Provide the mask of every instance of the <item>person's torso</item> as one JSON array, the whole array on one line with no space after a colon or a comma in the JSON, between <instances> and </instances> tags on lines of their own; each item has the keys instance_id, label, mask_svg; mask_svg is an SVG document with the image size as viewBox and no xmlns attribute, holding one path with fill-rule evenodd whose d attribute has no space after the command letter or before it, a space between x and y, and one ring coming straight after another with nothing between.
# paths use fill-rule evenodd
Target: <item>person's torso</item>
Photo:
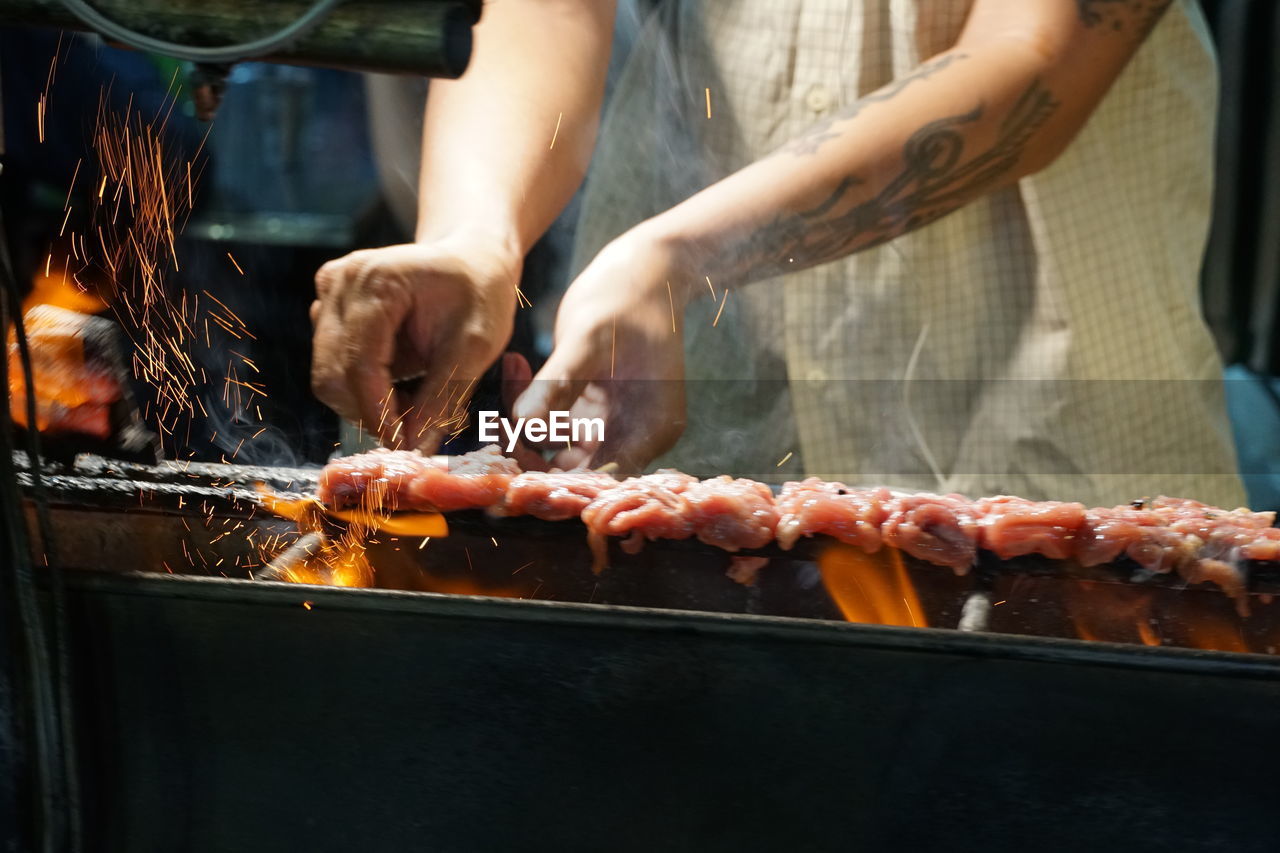
<instances>
[{"instance_id":1,"label":"person's torso","mask_svg":"<svg viewBox=\"0 0 1280 853\"><path fill-rule=\"evenodd\" d=\"M1210 208L1215 66L1197 9L1188 1L1173 5L1065 154L1051 167L889 244L795 275L734 290L724 304L700 303L688 315L689 429L683 442L662 461L698 473L731 473L776 480L803 472L846 481L1115 503L1140 491L1189 492L1206 500L1239 500L1233 455L1219 394L1217 356L1198 310L1197 279ZM956 42L971 0L726 0L675 2L660 6L639 41L614 98L589 181L575 269L613 236L775 149L820 119L885 85Z\"/></svg>"}]
</instances>

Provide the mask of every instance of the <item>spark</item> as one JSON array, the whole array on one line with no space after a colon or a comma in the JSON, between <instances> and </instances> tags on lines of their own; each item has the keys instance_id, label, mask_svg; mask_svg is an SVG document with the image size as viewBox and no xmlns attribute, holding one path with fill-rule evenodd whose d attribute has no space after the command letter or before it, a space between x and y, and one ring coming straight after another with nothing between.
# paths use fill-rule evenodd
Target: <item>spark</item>
<instances>
[{"instance_id":1,"label":"spark","mask_svg":"<svg viewBox=\"0 0 1280 853\"><path fill-rule=\"evenodd\" d=\"M713 301L716 297L715 291L709 276L704 276L706 282L709 288Z\"/></svg>"},{"instance_id":2,"label":"spark","mask_svg":"<svg viewBox=\"0 0 1280 853\"><path fill-rule=\"evenodd\" d=\"M780 467L788 461L793 455L793 451L789 451L785 456L776 463L775 467Z\"/></svg>"},{"instance_id":3,"label":"spark","mask_svg":"<svg viewBox=\"0 0 1280 853\"><path fill-rule=\"evenodd\" d=\"M231 261L241 276L245 275L243 270L231 253L232 252L227 251L227 256Z\"/></svg>"},{"instance_id":4,"label":"spark","mask_svg":"<svg viewBox=\"0 0 1280 853\"><path fill-rule=\"evenodd\" d=\"M920 627L925 627L919 623L911 607L910 602L907 597L903 597L903 601L905 605L913 626Z\"/></svg>"},{"instance_id":5,"label":"spark","mask_svg":"<svg viewBox=\"0 0 1280 853\"><path fill-rule=\"evenodd\" d=\"M666 283L669 297L669 302L671 311L672 329L674 335L677 331L676 318L675 313L673 296L670 282L669 279Z\"/></svg>"},{"instance_id":6,"label":"spark","mask_svg":"<svg viewBox=\"0 0 1280 853\"><path fill-rule=\"evenodd\" d=\"M709 87L704 89L705 93L706 111L707 119L711 119L712 115L711 106L711 99Z\"/></svg>"},{"instance_id":7,"label":"spark","mask_svg":"<svg viewBox=\"0 0 1280 853\"><path fill-rule=\"evenodd\" d=\"M612 324L611 362L610 369L610 378L614 378L614 373L616 350L616 317Z\"/></svg>"},{"instance_id":8,"label":"spark","mask_svg":"<svg viewBox=\"0 0 1280 853\"><path fill-rule=\"evenodd\" d=\"M558 116L554 132L549 148L549 150L553 150L558 134L563 116L563 112L560 112Z\"/></svg>"},{"instance_id":9,"label":"spark","mask_svg":"<svg viewBox=\"0 0 1280 853\"><path fill-rule=\"evenodd\" d=\"M713 328L716 327L726 304L729 291L728 291L727 287L724 291L720 306L713 321Z\"/></svg>"},{"instance_id":10,"label":"spark","mask_svg":"<svg viewBox=\"0 0 1280 853\"><path fill-rule=\"evenodd\" d=\"M79 158L73 172L65 202L64 203L64 208L70 208L70 201L82 162L83 162L83 158Z\"/></svg>"},{"instance_id":11,"label":"spark","mask_svg":"<svg viewBox=\"0 0 1280 853\"><path fill-rule=\"evenodd\" d=\"M313 602L309 600L302 601L302 606L309 611L313 609Z\"/></svg>"}]
</instances>

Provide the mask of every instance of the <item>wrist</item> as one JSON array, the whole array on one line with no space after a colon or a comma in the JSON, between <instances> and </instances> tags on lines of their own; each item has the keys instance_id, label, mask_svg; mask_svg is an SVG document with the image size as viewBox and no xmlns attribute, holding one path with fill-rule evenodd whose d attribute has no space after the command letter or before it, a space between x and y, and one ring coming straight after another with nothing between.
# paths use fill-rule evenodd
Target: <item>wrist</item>
<instances>
[{"instance_id":1,"label":"wrist","mask_svg":"<svg viewBox=\"0 0 1280 853\"><path fill-rule=\"evenodd\" d=\"M431 246L447 243L479 247L484 246L485 250L512 259L522 260L530 247L521 240L520 233L513 223L508 223L499 216L476 216L476 218L459 218L439 223L419 219L413 242Z\"/></svg>"},{"instance_id":2,"label":"wrist","mask_svg":"<svg viewBox=\"0 0 1280 853\"><path fill-rule=\"evenodd\" d=\"M516 231L495 222L457 222L445 227L422 225L418 226L415 243L423 246L447 247L456 254L475 260L482 258L503 271L503 277L518 280L522 271L523 260L527 250Z\"/></svg>"},{"instance_id":3,"label":"wrist","mask_svg":"<svg viewBox=\"0 0 1280 853\"><path fill-rule=\"evenodd\" d=\"M685 232L670 221L668 214L661 214L635 226L617 239L625 243L630 253L644 262L652 271L649 278L660 277L664 286L669 282L671 297L677 305L683 306L707 291L703 277L710 274L696 247L687 237Z\"/></svg>"}]
</instances>

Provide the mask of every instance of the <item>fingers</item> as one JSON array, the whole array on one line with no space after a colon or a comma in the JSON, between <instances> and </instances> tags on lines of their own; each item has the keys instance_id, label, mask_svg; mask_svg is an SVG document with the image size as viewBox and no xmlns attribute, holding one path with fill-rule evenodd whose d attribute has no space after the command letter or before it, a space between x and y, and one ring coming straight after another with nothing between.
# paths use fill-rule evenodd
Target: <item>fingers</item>
<instances>
[{"instance_id":1,"label":"fingers","mask_svg":"<svg viewBox=\"0 0 1280 853\"><path fill-rule=\"evenodd\" d=\"M501 401L503 409L508 413L512 412L519 397L531 385L533 374L529 362L522 354L515 352L506 352L502 358ZM510 454L525 471L546 470L549 466L541 454L536 449L528 446L521 437L517 442Z\"/></svg>"},{"instance_id":2,"label":"fingers","mask_svg":"<svg viewBox=\"0 0 1280 853\"><path fill-rule=\"evenodd\" d=\"M643 472L650 463L675 445L683 431L683 418L676 414L670 402L651 399L647 397L643 399L635 399L629 402L617 401L606 421L605 439L592 455L588 463L592 468L614 462L618 467L617 477L633 476Z\"/></svg>"},{"instance_id":3,"label":"fingers","mask_svg":"<svg viewBox=\"0 0 1280 853\"><path fill-rule=\"evenodd\" d=\"M344 331L339 300L331 289L327 296L316 301L311 308L314 327L311 382L313 392L319 400L333 409L344 418L354 421L359 419L359 407L353 395L349 392L340 358L344 348Z\"/></svg>"},{"instance_id":4,"label":"fingers","mask_svg":"<svg viewBox=\"0 0 1280 853\"><path fill-rule=\"evenodd\" d=\"M597 363L601 358L584 338L576 338L557 345L547 362L515 402L511 412L518 418L547 418L551 411L568 411L584 390L591 378L597 374Z\"/></svg>"},{"instance_id":5,"label":"fingers","mask_svg":"<svg viewBox=\"0 0 1280 853\"><path fill-rule=\"evenodd\" d=\"M651 461L674 446L684 429L684 388L681 379L610 379L610 343L595 347L589 338L581 337L562 342L516 403L513 412L516 417L549 419L551 411L572 411L590 384L604 404L604 439L594 448L567 448L556 455L554 463L561 468L585 463L594 467L610 462L618 464L620 476L628 476L641 472Z\"/></svg>"},{"instance_id":6,"label":"fingers","mask_svg":"<svg viewBox=\"0 0 1280 853\"><path fill-rule=\"evenodd\" d=\"M447 371L432 369L428 373L404 410L403 444L415 447L425 454L434 453L445 438L465 426L467 403L480 377L488 366L486 362L468 358L460 361L453 351L445 353L438 363L454 365Z\"/></svg>"},{"instance_id":7,"label":"fingers","mask_svg":"<svg viewBox=\"0 0 1280 853\"><path fill-rule=\"evenodd\" d=\"M317 298L310 309L314 325L312 385L317 397L347 419L356 421L385 442L389 439L399 413L392 409L392 389L390 367L396 334L408 310L402 291L379 279L376 267L368 263L367 253L356 253L324 265L316 274Z\"/></svg>"},{"instance_id":8,"label":"fingers","mask_svg":"<svg viewBox=\"0 0 1280 853\"><path fill-rule=\"evenodd\" d=\"M402 428L402 414L394 404L391 368L396 333L400 326L407 308L395 301L374 299L361 301L351 306L346 314L342 361L347 390L354 401L360 422L367 431L377 435L385 446L396 446L400 444L399 432Z\"/></svg>"},{"instance_id":9,"label":"fingers","mask_svg":"<svg viewBox=\"0 0 1280 853\"><path fill-rule=\"evenodd\" d=\"M522 354L515 352L508 352L503 354L502 361L501 399L504 410L509 412L513 411L517 400L531 384L533 376L531 367L527 359Z\"/></svg>"},{"instance_id":10,"label":"fingers","mask_svg":"<svg viewBox=\"0 0 1280 853\"><path fill-rule=\"evenodd\" d=\"M443 376L437 373L430 373L423 380L404 409L402 420L402 440L405 445L415 448L427 455L437 452L445 438L457 428L456 413L450 411L451 401L456 397L449 387L453 382L451 374Z\"/></svg>"}]
</instances>

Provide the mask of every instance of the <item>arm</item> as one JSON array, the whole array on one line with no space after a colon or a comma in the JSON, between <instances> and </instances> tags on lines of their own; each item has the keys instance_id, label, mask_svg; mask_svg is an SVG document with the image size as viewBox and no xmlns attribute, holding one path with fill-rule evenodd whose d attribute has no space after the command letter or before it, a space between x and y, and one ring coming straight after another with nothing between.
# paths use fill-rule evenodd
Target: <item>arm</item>
<instances>
[{"instance_id":1,"label":"arm","mask_svg":"<svg viewBox=\"0 0 1280 853\"><path fill-rule=\"evenodd\" d=\"M1171 0L977 0L958 44L910 74L826 120L773 155L746 168L643 225L643 235L671 254L686 278L696 285L704 274L726 282L754 280L827 262L881 243L929 223L990 192L1009 185L1053 163L1086 121Z\"/></svg>"},{"instance_id":2,"label":"arm","mask_svg":"<svg viewBox=\"0 0 1280 853\"><path fill-rule=\"evenodd\" d=\"M475 32L475 54L467 73L457 81L432 81L424 123L417 240L426 243L464 230L490 234L509 247L510 254L521 259L567 204L583 179L594 145L612 37L614 3L607 0L495 0L485 4L484 16Z\"/></svg>"},{"instance_id":3,"label":"arm","mask_svg":"<svg viewBox=\"0 0 1280 853\"><path fill-rule=\"evenodd\" d=\"M465 75L457 81L432 81L425 115L418 230L415 243L357 252L323 266L317 275L312 385L318 398L393 446L418 446L430 453L457 424L473 385L503 349L511 333L523 256L564 207L582 180L593 147L611 43L613 4L610 0L499 0L486 4L483 19L476 27L474 56ZM395 390L392 381L416 376L423 380L412 396Z\"/></svg>"},{"instance_id":4,"label":"arm","mask_svg":"<svg viewBox=\"0 0 1280 853\"><path fill-rule=\"evenodd\" d=\"M517 407L517 415L533 416L572 406L588 389L594 398L609 397L607 410L625 414L608 422L609 441L592 462L619 460L634 469L670 447L683 429L681 322L686 301L707 293L704 276L723 287L824 263L881 243L937 220L967 203L1051 164L1079 130L1172 0L976 0L958 43L906 76L855 103L775 152L628 232L606 247L570 287L557 314L557 348ZM662 380L611 383L609 379Z\"/></svg>"}]
</instances>

